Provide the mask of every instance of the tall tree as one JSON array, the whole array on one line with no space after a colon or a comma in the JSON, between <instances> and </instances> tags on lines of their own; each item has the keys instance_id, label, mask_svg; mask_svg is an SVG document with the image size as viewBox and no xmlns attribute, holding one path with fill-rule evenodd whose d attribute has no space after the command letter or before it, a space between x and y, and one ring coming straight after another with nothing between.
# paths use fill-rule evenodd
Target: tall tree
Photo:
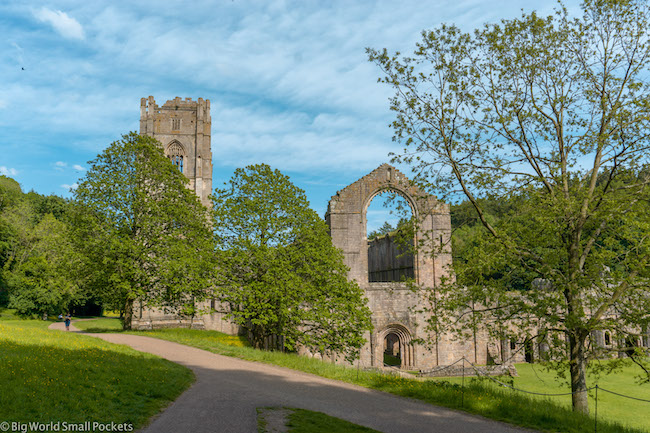
<instances>
[{"instance_id":1,"label":"tall tree","mask_svg":"<svg viewBox=\"0 0 650 433\"><path fill-rule=\"evenodd\" d=\"M497 332L506 317L526 331L529 337L564 350L570 372L574 411L588 412L586 369L589 357L598 355L601 349L589 338L599 331L618 332L621 341L635 341L649 321L650 299L647 289L649 250L647 201L650 118L648 63L650 59L648 3L638 0L585 0L580 18L571 18L564 7L545 19L533 13L484 27L469 35L450 25L424 32L412 58L369 49L369 57L385 71L383 81L397 89L390 106L397 116L393 124L395 140L403 144L406 151L395 159L412 165L420 180L450 198L459 191L471 202L484 229L482 255L474 256L475 285L455 284L446 298L456 300L456 307L466 309L478 305L489 307L493 322L475 319ZM538 283L528 290L517 290L481 280L497 256L512 266L535 275ZM480 197L519 197L518 214L494 224L487 218ZM487 313L474 307L474 316Z\"/></svg>"},{"instance_id":2,"label":"tall tree","mask_svg":"<svg viewBox=\"0 0 650 433\"><path fill-rule=\"evenodd\" d=\"M230 306L230 317L248 331L256 347L263 347L269 336L282 337L285 349L294 350L300 344L323 354L345 354L350 360L356 356L364 341L363 335L370 327L370 313L361 290L356 283L348 281L342 255L332 244L325 224L310 207L303 191L291 183L288 177L264 164L259 164L236 170L228 185L214 192L214 226L220 261L220 299Z\"/></svg>"},{"instance_id":3,"label":"tall tree","mask_svg":"<svg viewBox=\"0 0 650 433\"><path fill-rule=\"evenodd\" d=\"M193 314L196 302L203 300L211 293L212 258L214 253L208 213L194 193L187 188L188 179L163 155L160 143L152 138L132 133L123 136L122 140L114 142L94 160L89 162L91 167L75 191L74 198L77 205L74 218L76 238L80 240L87 258L88 283L106 306L118 309L123 315L125 329L130 329L134 303L136 299L146 306L164 309L172 312Z\"/></svg>"}]
</instances>

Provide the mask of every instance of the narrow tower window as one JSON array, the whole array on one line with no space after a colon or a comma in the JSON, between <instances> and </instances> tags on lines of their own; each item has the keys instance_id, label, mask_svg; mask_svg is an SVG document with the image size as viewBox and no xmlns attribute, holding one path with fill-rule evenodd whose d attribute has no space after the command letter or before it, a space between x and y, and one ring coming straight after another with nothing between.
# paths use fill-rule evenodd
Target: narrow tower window
<instances>
[{"instance_id":1,"label":"narrow tower window","mask_svg":"<svg viewBox=\"0 0 650 433\"><path fill-rule=\"evenodd\" d=\"M183 174L184 170L184 151L181 145L177 142L174 142L168 146L167 150L167 154L173 164L178 167L178 168Z\"/></svg>"},{"instance_id":2,"label":"narrow tower window","mask_svg":"<svg viewBox=\"0 0 650 433\"><path fill-rule=\"evenodd\" d=\"M172 121L172 130L180 130L181 120L180 118L173 118Z\"/></svg>"},{"instance_id":3,"label":"narrow tower window","mask_svg":"<svg viewBox=\"0 0 650 433\"><path fill-rule=\"evenodd\" d=\"M181 155L177 155L175 156L171 156L171 160L174 165L177 166L181 173L183 173L183 156Z\"/></svg>"}]
</instances>

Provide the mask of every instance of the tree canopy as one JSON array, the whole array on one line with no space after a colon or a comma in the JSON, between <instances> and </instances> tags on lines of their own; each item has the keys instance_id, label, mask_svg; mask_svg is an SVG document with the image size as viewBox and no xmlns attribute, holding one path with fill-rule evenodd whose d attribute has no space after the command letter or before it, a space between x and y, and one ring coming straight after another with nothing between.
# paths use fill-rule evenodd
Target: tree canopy
<instances>
[{"instance_id":1,"label":"tree canopy","mask_svg":"<svg viewBox=\"0 0 650 433\"><path fill-rule=\"evenodd\" d=\"M451 24L424 32L413 56L391 55L385 50L369 50L369 59L379 65L385 74L381 80L397 90L389 105L396 114L394 139L405 147L394 159L411 164L419 180L444 197L458 197L459 192L470 202L483 229L474 237L477 243L457 281L443 297L451 311L473 311L465 327L480 323L496 335L515 325L528 341L543 342L553 348L554 355L568 361L575 410L588 412L585 370L589 359L603 355L607 349L593 340L595 333L608 330L622 342L617 349L633 354L638 348L624 346L637 342L650 321L650 298L648 294L649 218L647 207L649 172L650 97L648 80L650 53L648 3L634 0L587 0L582 5L582 17L572 17L561 6L554 16L540 17L535 12L465 33ZM485 197L514 201L513 211L496 220L487 217ZM537 281L525 290L514 290L507 278L484 278L488 275L510 277L514 272L525 279Z\"/></svg>"},{"instance_id":2,"label":"tree canopy","mask_svg":"<svg viewBox=\"0 0 650 433\"><path fill-rule=\"evenodd\" d=\"M208 212L193 192L187 186L188 180L163 154L160 143L152 138L131 132L112 144L90 163L91 167L75 191L74 198L77 207L74 218L75 235L84 251L88 278L85 283L107 306L123 313L125 329L130 327L135 299L147 307L163 309L180 314L194 315L196 302L204 300L211 292L213 248Z\"/></svg>"},{"instance_id":3,"label":"tree canopy","mask_svg":"<svg viewBox=\"0 0 650 433\"><path fill-rule=\"evenodd\" d=\"M20 316L40 316L58 314L83 305L87 300L80 288L78 274L79 254L72 241L66 214L70 205L68 201L58 196L43 196L32 191L25 195L16 181L3 175L0 179L0 306L13 307Z\"/></svg>"},{"instance_id":4,"label":"tree canopy","mask_svg":"<svg viewBox=\"0 0 650 433\"><path fill-rule=\"evenodd\" d=\"M281 337L279 344L292 351L301 345L321 354L344 354L350 359L356 356L364 341L363 335L370 327L370 313L361 290L356 283L348 281L342 255L332 244L325 224L310 207L303 191L292 184L288 177L264 164L237 169L227 185L214 193L214 227L219 259L219 298L230 307L229 317L248 331L255 347L264 347L272 336Z\"/></svg>"}]
</instances>

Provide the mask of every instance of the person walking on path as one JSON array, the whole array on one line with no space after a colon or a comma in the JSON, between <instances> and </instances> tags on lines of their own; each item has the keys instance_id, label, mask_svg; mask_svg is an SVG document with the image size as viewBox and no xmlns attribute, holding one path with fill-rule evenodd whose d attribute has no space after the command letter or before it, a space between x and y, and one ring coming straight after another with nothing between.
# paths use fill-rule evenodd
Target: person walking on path
<instances>
[{"instance_id":1,"label":"person walking on path","mask_svg":"<svg viewBox=\"0 0 650 433\"><path fill-rule=\"evenodd\" d=\"M65 323L66 331L69 331L69 327L71 322L71 316L69 312L67 312L65 318Z\"/></svg>"}]
</instances>

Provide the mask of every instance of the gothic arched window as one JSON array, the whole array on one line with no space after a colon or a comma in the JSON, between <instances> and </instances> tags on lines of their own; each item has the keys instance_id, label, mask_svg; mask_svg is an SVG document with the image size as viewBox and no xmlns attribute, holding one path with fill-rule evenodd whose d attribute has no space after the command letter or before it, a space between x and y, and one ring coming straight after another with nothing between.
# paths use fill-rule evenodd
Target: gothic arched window
<instances>
[{"instance_id":1,"label":"gothic arched window","mask_svg":"<svg viewBox=\"0 0 650 433\"><path fill-rule=\"evenodd\" d=\"M177 166L181 173L184 172L184 152L183 148L179 142L175 141L168 146L167 151L167 155L175 166Z\"/></svg>"}]
</instances>

